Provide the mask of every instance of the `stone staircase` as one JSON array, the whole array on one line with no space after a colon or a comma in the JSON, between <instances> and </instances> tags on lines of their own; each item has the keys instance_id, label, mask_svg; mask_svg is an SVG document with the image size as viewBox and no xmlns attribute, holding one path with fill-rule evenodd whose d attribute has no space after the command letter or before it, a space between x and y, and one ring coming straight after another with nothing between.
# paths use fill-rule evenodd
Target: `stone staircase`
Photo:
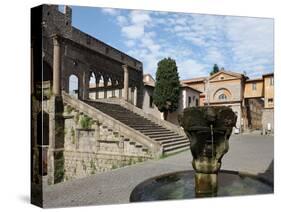
<instances>
[{"instance_id":1,"label":"stone staircase","mask_svg":"<svg viewBox=\"0 0 281 212\"><path fill-rule=\"evenodd\" d=\"M171 154L188 149L190 144L188 139L185 135L181 134L174 130L168 127L163 124L156 123L118 104L110 103L95 101L84 101L84 102L102 112L139 132L144 135L148 137L156 144L160 145L162 148L162 154L167 155Z\"/></svg>"}]
</instances>

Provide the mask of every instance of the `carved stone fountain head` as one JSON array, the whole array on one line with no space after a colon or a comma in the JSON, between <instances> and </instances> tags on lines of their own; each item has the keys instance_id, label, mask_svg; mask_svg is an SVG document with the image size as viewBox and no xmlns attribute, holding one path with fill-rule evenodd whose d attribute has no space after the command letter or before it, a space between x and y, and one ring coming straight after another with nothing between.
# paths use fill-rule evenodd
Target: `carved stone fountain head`
<instances>
[{"instance_id":1,"label":"carved stone fountain head","mask_svg":"<svg viewBox=\"0 0 281 212\"><path fill-rule=\"evenodd\" d=\"M186 108L181 116L179 116L179 121L185 132L189 138L191 143L190 147L193 158L192 164L195 171L195 190L196 196L216 196L218 181L218 172L221 166L221 160L224 154L228 151L229 147L228 140L236 123L237 117L230 107L223 106L208 106L204 107L196 107Z\"/></svg>"}]
</instances>

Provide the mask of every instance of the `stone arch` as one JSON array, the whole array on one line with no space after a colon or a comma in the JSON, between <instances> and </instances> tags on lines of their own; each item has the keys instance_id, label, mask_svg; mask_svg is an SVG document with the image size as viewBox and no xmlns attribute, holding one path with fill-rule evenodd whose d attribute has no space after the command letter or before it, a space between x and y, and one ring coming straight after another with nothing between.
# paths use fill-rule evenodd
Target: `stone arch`
<instances>
[{"instance_id":1,"label":"stone arch","mask_svg":"<svg viewBox=\"0 0 281 212\"><path fill-rule=\"evenodd\" d=\"M227 89L225 88L221 88L219 89L214 93L213 98L215 100L222 101L231 100L232 96L231 92Z\"/></svg>"},{"instance_id":2,"label":"stone arch","mask_svg":"<svg viewBox=\"0 0 281 212\"><path fill-rule=\"evenodd\" d=\"M116 92L115 94L118 98L122 98L122 94L123 82L120 78L117 78L116 83L116 87L115 85L116 89L117 94Z\"/></svg>"},{"instance_id":3,"label":"stone arch","mask_svg":"<svg viewBox=\"0 0 281 212\"><path fill-rule=\"evenodd\" d=\"M79 76L77 76L77 75L73 73L68 76L68 93L73 96L77 98L78 98L79 94L80 86L80 81Z\"/></svg>"},{"instance_id":4,"label":"stone arch","mask_svg":"<svg viewBox=\"0 0 281 212\"><path fill-rule=\"evenodd\" d=\"M90 72L89 85L90 88L95 88L96 87L97 79L95 74L92 70L92 72Z\"/></svg>"},{"instance_id":5,"label":"stone arch","mask_svg":"<svg viewBox=\"0 0 281 212\"><path fill-rule=\"evenodd\" d=\"M89 83L89 97L90 99L94 99L96 98L97 86L97 79L95 74L94 71L90 71L89 76L88 85Z\"/></svg>"},{"instance_id":6,"label":"stone arch","mask_svg":"<svg viewBox=\"0 0 281 212\"><path fill-rule=\"evenodd\" d=\"M111 78L111 82L112 96L114 98L119 96L118 91L119 93L118 86L118 81L116 77L112 76Z\"/></svg>"},{"instance_id":7,"label":"stone arch","mask_svg":"<svg viewBox=\"0 0 281 212\"><path fill-rule=\"evenodd\" d=\"M40 111L37 115L37 144L39 155L39 159L38 157L39 163L39 175L43 176L47 175L48 163L48 159L47 161L48 156L49 136L49 114L44 111Z\"/></svg>"}]
</instances>

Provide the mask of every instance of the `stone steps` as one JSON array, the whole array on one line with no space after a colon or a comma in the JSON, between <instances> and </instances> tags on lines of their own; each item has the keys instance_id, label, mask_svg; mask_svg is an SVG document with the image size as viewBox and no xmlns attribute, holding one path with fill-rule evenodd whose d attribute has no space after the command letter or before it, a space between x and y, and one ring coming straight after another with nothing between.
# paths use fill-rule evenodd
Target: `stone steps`
<instances>
[{"instance_id":1,"label":"stone steps","mask_svg":"<svg viewBox=\"0 0 281 212\"><path fill-rule=\"evenodd\" d=\"M177 139L172 139L158 142L162 145L163 145L174 142L181 141L188 141L188 139L184 138L181 138Z\"/></svg>"},{"instance_id":2,"label":"stone steps","mask_svg":"<svg viewBox=\"0 0 281 212\"><path fill-rule=\"evenodd\" d=\"M186 144L186 140L182 141L178 141L169 143L163 144L163 148L166 149L172 146L184 144Z\"/></svg>"},{"instance_id":3,"label":"stone steps","mask_svg":"<svg viewBox=\"0 0 281 212\"><path fill-rule=\"evenodd\" d=\"M187 144L176 146L166 149L163 149L163 153L164 155L168 155L172 154L186 150L188 150L190 148L190 144L188 142Z\"/></svg>"},{"instance_id":4,"label":"stone steps","mask_svg":"<svg viewBox=\"0 0 281 212\"><path fill-rule=\"evenodd\" d=\"M168 133L164 133L152 134L153 135L149 134L145 134L147 135L151 138L159 138L164 136L167 137L165 136L169 137L167 136L173 136L178 135L176 133L172 132Z\"/></svg>"},{"instance_id":5,"label":"stone steps","mask_svg":"<svg viewBox=\"0 0 281 212\"><path fill-rule=\"evenodd\" d=\"M163 126L161 126L125 108L120 105L116 104L107 103L91 101L84 101L88 104L103 112L104 113L134 129L147 136L163 147L163 154L167 154L174 153L178 151L181 151L189 147L189 142L187 138Z\"/></svg>"},{"instance_id":6,"label":"stone steps","mask_svg":"<svg viewBox=\"0 0 281 212\"><path fill-rule=\"evenodd\" d=\"M175 135L171 136L164 136L154 139L157 141L163 141L170 140L185 138L183 136Z\"/></svg>"},{"instance_id":7,"label":"stone steps","mask_svg":"<svg viewBox=\"0 0 281 212\"><path fill-rule=\"evenodd\" d=\"M165 130L165 128L158 126L160 127L156 127L144 126L140 126L134 127L130 126L133 128L139 131L144 130Z\"/></svg>"}]
</instances>

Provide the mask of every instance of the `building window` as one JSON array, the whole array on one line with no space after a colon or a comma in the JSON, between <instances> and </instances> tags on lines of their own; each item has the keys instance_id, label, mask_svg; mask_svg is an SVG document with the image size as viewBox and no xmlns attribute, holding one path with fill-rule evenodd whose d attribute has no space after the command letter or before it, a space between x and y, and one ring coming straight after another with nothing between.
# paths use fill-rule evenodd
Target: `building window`
<instances>
[{"instance_id":1,"label":"building window","mask_svg":"<svg viewBox=\"0 0 281 212\"><path fill-rule=\"evenodd\" d=\"M273 86L274 84L274 78L272 77L270 77L270 85Z\"/></svg>"},{"instance_id":2,"label":"building window","mask_svg":"<svg viewBox=\"0 0 281 212\"><path fill-rule=\"evenodd\" d=\"M153 98L154 97L150 96L149 101L149 107L151 108L155 107L153 105Z\"/></svg>"},{"instance_id":3,"label":"building window","mask_svg":"<svg viewBox=\"0 0 281 212\"><path fill-rule=\"evenodd\" d=\"M273 104L273 98L269 98L268 101L269 104Z\"/></svg>"},{"instance_id":4,"label":"building window","mask_svg":"<svg viewBox=\"0 0 281 212\"><path fill-rule=\"evenodd\" d=\"M256 90L256 83L252 83L252 90Z\"/></svg>"},{"instance_id":5,"label":"building window","mask_svg":"<svg viewBox=\"0 0 281 212\"><path fill-rule=\"evenodd\" d=\"M224 94L220 94L222 95L219 95L218 99L219 97L219 100L226 100L227 98L228 97Z\"/></svg>"},{"instance_id":6,"label":"building window","mask_svg":"<svg viewBox=\"0 0 281 212\"><path fill-rule=\"evenodd\" d=\"M189 95L188 100L188 107L190 107L191 103L191 97Z\"/></svg>"},{"instance_id":7,"label":"building window","mask_svg":"<svg viewBox=\"0 0 281 212\"><path fill-rule=\"evenodd\" d=\"M223 80L225 78L222 76L221 75L220 80Z\"/></svg>"},{"instance_id":8,"label":"building window","mask_svg":"<svg viewBox=\"0 0 281 212\"><path fill-rule=\"evenodd\" d=\"M196 97L196 107L200 106L199 105L199 101Z\"/></svg>"},{"instance_id":9,"label":"building window","mask_svg":"<svg viewBox=\"0 0 281 212\"><path fill-rule=\"evenodd\" d=\"M107 46L105 49L105 53L108 54L109 52L109 48Z\"/></svg>"}]
</instances>

